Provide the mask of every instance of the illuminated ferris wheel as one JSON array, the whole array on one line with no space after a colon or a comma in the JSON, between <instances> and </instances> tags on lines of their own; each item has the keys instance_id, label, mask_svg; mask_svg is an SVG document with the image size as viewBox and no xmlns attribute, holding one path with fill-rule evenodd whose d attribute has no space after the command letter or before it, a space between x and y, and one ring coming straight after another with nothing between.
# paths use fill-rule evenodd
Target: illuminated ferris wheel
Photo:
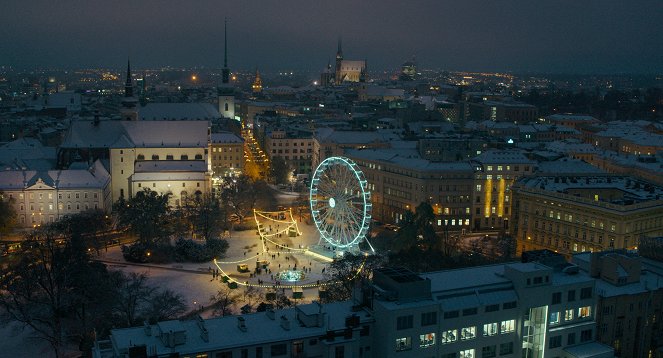
<instances>
[{"instance_id":1,"label":"illuminated ferris wheel","mask_svg":"<svg viewBox=\"0 0 663 358\"><path fill-rule=\"evenodd\" d=\"M310 204L313 219L322 239L337 249L347 249L355 247L364 239L369 229L372 205L370 199L370 193L367 188L368 184L362 172L354 161L344 157L330 157L321 162L316 169L311 180L310 193Z\"/></svg>"}]
</instances>

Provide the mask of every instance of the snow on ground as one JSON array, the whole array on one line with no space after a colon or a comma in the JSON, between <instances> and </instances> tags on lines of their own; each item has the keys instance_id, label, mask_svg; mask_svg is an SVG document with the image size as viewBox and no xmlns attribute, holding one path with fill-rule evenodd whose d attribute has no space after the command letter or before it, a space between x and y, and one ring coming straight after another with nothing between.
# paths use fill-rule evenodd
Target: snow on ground
<instances>
[{"instance_id":1,"label":"snow on ground","mask_svg":"<svg viewBox=\"0 0 663 358\"><path fill-rule=\"evenodd\" d=\"M297 214L295 217L298 228L302 236L288 237L287 232L279 236L275 235L268 237L274 242L296 250L289 250L268 242L264 247L256 230L233 231L228 239L229 247L225 257L219 259L219 267L228 275L239 282L248 282L256 285L261 281L263 286L271 286L276 284L276 278L272 279L272 275L297 265L297 269L307 268L306 278L297 284L313 284L324 280L322 270L327 266L327 262L298 250L318 243L319 236L315 225L299 221ZM155 267L134 266L126 263L123 258L119 247L114 247L102 253L99 259L106 261L109 269L130 272L146 273L149 277L148 283L157 287L170 289L184 297L189 309L194 310L208 305L212 296L225 284L218 278L214 280L209 270L217 268L213 262L205 263L174 263L162 265L148 264ZM289 224L262 217L258 218L269 235L285 229ZM270 261L271 274L264 271L259 275L252 275L257 259ZM318 298L317 288L305 288L304 297L299 303L309 302ZM240 273L237 269L238 262L247 264L252 273ZM191 270L204 273L185 272L173 269ZM285 293L290 296L292 291L286 288ZM260 288L264 294L270 288ZM281 281L282 285L293 284ZM239 286L240 293L244 287ZM288 214L286 221L291 219Z\"/></svg>"}]
</instances>

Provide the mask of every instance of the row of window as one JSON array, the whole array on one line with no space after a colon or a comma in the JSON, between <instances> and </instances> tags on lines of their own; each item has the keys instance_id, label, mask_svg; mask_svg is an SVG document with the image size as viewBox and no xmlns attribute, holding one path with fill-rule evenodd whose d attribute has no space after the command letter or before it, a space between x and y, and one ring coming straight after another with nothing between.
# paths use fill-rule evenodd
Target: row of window
<instances>
[{"instance_id":1,"label":"row of window","mask_svg":"<svg viewBox=\"0 0 663 358\"><path fill-rule=\"evenodd\" d=\"M67 203L66 206L67 206L67 210L72 210L72 205L75 205L76 209L76 210L80 210L82 206L79 202L74 204L70 203ZM64 203L60 202L59 204L58 202L58 210L64 210ZM38 208L39 213L40 212L44 212L45 211L45 207L41 204ZM90 208L89 203L86 203L82 205L86 211ZM48 211L52 211L54 207L53 204L48 204ZM30 206L30 211L35 211L35 207L32 203ZM23 204L21 204L19 210L22 212L25 208ZM98 203L94 203L94 208L97 209L98 207Z\"/></svg>"},{"instance_id":2,"label":"row of window","mask_svg":"<svg viewBox=\"0 0 663 358\"><path fill-rule=\"evenodd\" d=\"M44 199L46 193L37 193L36 197L40 200ZM78 199L81 197L81 193L77 192L73 194L75 198ZM35 193L29 193L28 196L29 199L35 199ZM65 197L63 193L58 193L58 199L61 200ZM89 192L83 192L83 198L89 198ZM24 193L19 193L19 199L23 200L25 197ZM72 198L72 193L67 193L66 196L67 200ZM47 193L48 199L53 199L53 193ZM92 193L92 198L98 198L98 193L94 192L96 193ZM13 194L8 194L9 199L13 199Z\"/></svg>"},{"instance_id":3,"label":"row of window","mask_svg":"<svg viewBox=\"0 0 663 358\"><path fill-rule=\"evenodd\" d=\"M278 146L283 146L283 142L279 142L281 141L277 142L276 142L272 145L276 145L276 143L278 143ZM311 142L307 142L307 146L312 146L312 144ZM285 142L285 146L289 146L289 143L291 142ZM294 141L293 146L297 146L297 142L295 142ZM300 146L304 147L304 143L302 142Z\"/></svg>"},{"instance_id":4,"label":"row of window","mask_svg":"<svg viewBox=\"0 0 663 358\"><path fill-rule=\"evenodd\" d=\"M571 321L575 318L582 319L591 317L591 306L586 306L577 308L577 317L574 317L576 311L573 309L568 309L564 311L564 321L566 322ZM549 324L552 325L556 325L561 323L561 316L560 312L551 312Z\"/></svg>"},{"instance_id":5,"label":"row of window","mask_svg":"<svg viewBox=\"0 0 663 358\"><path fill-rule=\"evenodd\" d=\"M233 148L230 148L225 147L221 148L218 148L218 152L233 152ZM241 152L241 146L240 148L239 146L235 148L235 152ZM217 152L217 147L212 147L212 152ZM222 149L224 150L221 150Z\"/></svg>"},{"instance_id":6,"label":"row of window","mask_svg":"<svg viewBox=\"0 0 663 358\"><path fill-rule=\"evenodd\" d=\"M562 346L562 335L558 335L556 336L551 336L549 340L549 348L557 348ZM580 343L584 342L591 341L593 337L592 329L582 330L580 336ZM576 339L575 332L567 334L567 345L571 345L576 344Z\"/></svg>"},{"instance_id":7,"label":"row of window","mask_svg":"<svg viewBox=\"0 0 663 358\"><path fill-rule=\"evenodd\" d=\"M300 149L299 151L296 149L292 149L292 153L294 154L301 153L301 154L308 153L312 153L312 149L306 149L308 150ZM278 154L284 153L289 154L291 150L287 149L284 150L280 149L272 149L272 154L280 153Z\"/></svg>"},{"instance_id":8,"label":"row of window","mask_svg":"<svg viewBox=\"0 0 663 358\"><path fill-rule=\"evenodd\" d=\"M580 299L587 299L592 298L593 292L593 287L585 287L580 289ZM554 292L552 295L552 300L551 304L560 304L562 301L562 292ZM567 291L567 302L572 302L576 300L576 290L575 289Z\"/></svg>"},{"instance_id":9,"label":"row of window","mask_svg":"<svg viewBox=\"0 0 663 358\"><path fill-rule=\"evenodd\" d=\"M140 153L137 157L137 161L141 161L145 160L145 156L141 154ZM200 154L196 154L194 158L196 159L194 160L202 160L204 155ZM185 154L184 154L180 156L180 160L189 160L189 156ZM160 160L160 156L156 154L152 155L152 160ZM174 156L172 155L166 155L166 160L174 160ZM122 163L124 158L120 158Z\"/></svg>"},{"instance_id":10,"label":"row of window","mask_svg":"<svg viewBox=\"0 0 663 358\"><path fill-rule=\"evenodd\" d=\"M223 156L223 159L220 157L222 156L214 156L213 155L212 160L216 161L216 160L233 160L233 157L231 156ZM234 159L234 160L238 160L240 159L239 156L235 156Z\"/></svg>"},{"instance_id":11,"label":"row of window","mask_svg":"<svg viewBox=\"0 0 663 358\"><path fill-rule=\"evenodd\" d=\"M449 344L459 341L457 340L464 341L476 338L477 330L477 326L470 326L460 329L460 336L458 329L450 329L442 332L441 344ZM515 331L515 319L502 321L498 326L497 322L483 324L483 336L493 336L499 334L507 334Z\"/></svg>"},{"instance_id":12,"label":"row of window","mask_svg":"<svg viewBox=\"0 0 663 358\"><path fill-rule=\"evenodd\" d=\"M475 354L475 349L467 349L456 352L448 353L442 355L442 358L477 358ZM481 358L493 358L497 356L497 347L498 346L494 345L483 346L481 352ZM507 342L499 345L499 355L509 355L513 354L514 350L514 346L513 342ZM398 349L401 347L397 344L397 350L407 350L405 349Z\"/></svg>"},{"instance_id":13,"label":"row of window","mask_svg":"<svg viewBox=\"0 0 663 358\"><path fill-rule=\"evenodd\" d=\"M142 183L139 182L137 186L140 188L142 187ZM196 187L200 187L200 182L196 182ZM154 181L152 184L152 187L156 187L156 183ZM182 183L182 187L186 187L186 183ZM170 187L170 184L167 185Z\"/></svg>"}]
</instances>

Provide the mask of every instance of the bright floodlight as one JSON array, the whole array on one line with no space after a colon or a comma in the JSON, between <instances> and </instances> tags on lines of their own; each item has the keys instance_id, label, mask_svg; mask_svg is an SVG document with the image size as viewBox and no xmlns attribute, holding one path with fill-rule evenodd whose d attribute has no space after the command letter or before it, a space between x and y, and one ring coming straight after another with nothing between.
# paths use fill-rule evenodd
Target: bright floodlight
<instances>
[{"instance_id":1,"label":"bright floodlight","mask_svg":"<svg viewBox=\"0 0 663 358\"><path fill-rule=\"evenodd\" d=\"M364 239L368 231L371 218L371 210L370 193L367 189L368 185L363 173L353 161L344 157L330 157L321 162L313 174L310 189L310 203L313 220L322 238L335 248L344 249L356 246Z\"/></svg>"}]
</instances>

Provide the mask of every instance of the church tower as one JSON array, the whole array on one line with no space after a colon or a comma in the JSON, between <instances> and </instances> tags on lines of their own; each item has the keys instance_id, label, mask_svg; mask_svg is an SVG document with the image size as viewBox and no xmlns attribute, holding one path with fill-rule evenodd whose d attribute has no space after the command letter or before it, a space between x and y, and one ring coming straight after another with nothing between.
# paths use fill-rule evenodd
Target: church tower
<instances>
[{"instance_id":1,"label":"church tower","mask_svg":"<svg viewBox=\"0 0 663 358\"><path fill-rule=\"evenodd\" d=\"M258 95L262 93L262 83L260 75L258 69L256 69L255 79L252 85L252 91L254 95Z\"/></svg>"},{"instance_id":2,"label":"church tower","mask_svg":"<svg viewBox=\"0 0 663 358\"><path fill-rule=\"evenodd\" d=\"M128 58L127 66L127 70L125 86L125 91L124 96L121 102L121 107L120 111L123 120L137 120L138 116L137 109L138 100L134 96L132 77L131 72L130 61Z\"/></svg>"},{"instance_id":3,"label":"church tower","mask_svg":"<svg viewBox=\"0 0 663 358\"><path fill-rule=\"evenodd\" d=\"M335 82L337 85L343 82L342 74L342 66L343 60L342 45L342 41L341 37L339 37L338 42L338 46L336 56L335 80Z\"/></svg>"},{"instance_id":4,"label":"church tower","mask_svg":"<svg viewBox=\"0 0 663 358\"><path fill-rule=\"evenodd\" d=\"M224 66L222 70L222 83L218 90L218 98L219 112L223 118L235 119L235 106L234 89L230 83L230 71L228 67L227 52L227 18L224 23Z\"/></svg>"}]
</instances>

